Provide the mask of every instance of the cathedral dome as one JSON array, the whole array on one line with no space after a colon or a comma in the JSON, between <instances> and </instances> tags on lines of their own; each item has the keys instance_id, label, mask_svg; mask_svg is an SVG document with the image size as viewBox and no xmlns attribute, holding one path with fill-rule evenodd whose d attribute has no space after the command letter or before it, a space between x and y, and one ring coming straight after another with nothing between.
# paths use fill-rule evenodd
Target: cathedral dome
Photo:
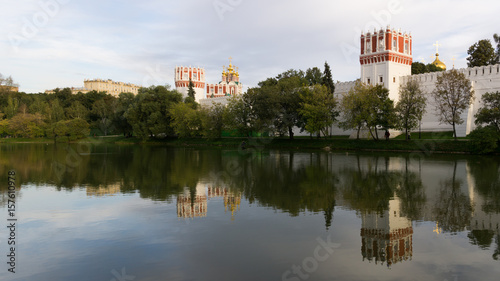
<instances>
[{"instance_id":1,"label":"cathedral dome","mask_svg":"<svg viewBox=\"0 0 500 281\"><path fill-rule=\"evenodd\" d=\"M440 54L436 53L436 58L432 64L444 70L446 70L446 65L441 61L440 61L438 57L440 56L438 55Z\"/></svg>"}]
</instances>

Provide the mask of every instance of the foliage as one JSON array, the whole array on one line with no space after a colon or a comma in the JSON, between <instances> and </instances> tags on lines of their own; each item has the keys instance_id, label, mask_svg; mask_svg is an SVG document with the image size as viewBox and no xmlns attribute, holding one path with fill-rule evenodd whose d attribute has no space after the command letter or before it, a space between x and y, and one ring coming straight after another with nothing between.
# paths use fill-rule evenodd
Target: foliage
<instances>
[{"instance_id":1,"label":"foliage","mask_svg":"<svg viewBox=\"0 0 500 281\"><path fill-rule=\"evenodd\" d=\"M322 132L324 136L328 136L328 129L333 123L338 115L338 112L335 110L336 106L336 102L332 94L330 94L328 89L326 86L318 85L307 87L303 87L300 92L301 101L301 108L299 111L305 122L305 129L312 134Z\"/></svg>"},{"instance_id":2,"label":"foliage","mask_svg":"<svg viewBox=\"0 0 500 281\"><path fill-rule=\"evenodd\" d=\"M231 97L228 104L226 109L223 114L223 122L229 130L237 130L241 134L246 136L250 136L252 131L254 131L255 117L250 106L248 97L245 95L241 96L235 96Z\"/></svg>"},{"instance_id":3,"label":"foliage","mask_svg":"<svg viewBox=\"0 0 500 281\"><path fill-rule=\"evenodd\" d=\"M86 118L88 114L88 110L78 101L74 101L70 106L66 108L66 117L69 119L76 119L74 118L86 119Z\"/></svg>"},{"instance_id":4,"label":"foliage","mask_svg":"<svg viewBox=\"0 0 500 281\"><path fill-rule=\"evenodd\" d=\"M44 135L44 127L45 123L44 123L40 114L18 114L10 119L8 123L8 129L10 134L17 137L21 137L30 138L39 137Z\"/></svg>"},{"instance_id":5,"label":"foliage","mask_svg":"<svg viewBox=\"0 0 500 281\"><path fill-rule=\"evenodd\" d=\"M486 154L491 153L496 151L498 146L498 142L500 138L500 134L495 127L488 126L486 127L479 127L472 131L469 135L471 148L474 153L482 154Z\"/></svg>"},{"instance_id":6,"label":"foliage","mask_svg":"<svg viewBox=\"0 0 500 281\"><path fill-rule=\"evenodd\" d=\"M112 107L111 100L109 99L103 99L105 98L97 100L93 105L92 108L91 113L97 117L96 123L98 128L103 132L105 136L107 135L112 123L111 121L112 115Z\"/></svg>"},{"instance_id":7,"label":"foliage","mask_svg":"<svg viewBox=\"0 0 500 281\"><path fill-rule=\"evenodd\" d=\"M443 73L437 77L436 86L435 90L432 93L435 101L436 109L440 122L449 124L453 126L454 136L456 140L456 124L462 124L464 120L460 116L464 110L466 110L473 100L474 94L470 81L466 78L464 73L461 73L454 69Z\"/></svg>"},{"instance_id":8,"label":"foliage","mask_svg":"<svg viewBox=\"0 0 500 281\"><path fill-rule=\"evenodd\" d=\"M492 93L486 93L482 95L482 99L483 107L480 108L475 115L476 121L475 119L475 124L478 125L485 124L493 126L500 134L500 92L496 91L498 92Z\"/></svg>"},{"instance_id":9,"label":"foliage","mask_svg":"<svg viewBox=\"0 0 500 281\"><path fill-rule=\"evenodd\" d=\"M330 67L328 63L326 62L325 61L324 68L325 68L324 71L322 85L326 86L328 90L329 94L333 95L335 91L335 87L332 76Z\"/></svg>"},{"instance_id":10,"label":"foliage","mask_svg":"<svg viewBox=\"0 0 500 281\"><path fill-rule=\"evenodd\" d=\"M360 130L364 124L365 117L367 110L365 107L366 104L364 100L367 90L367 85L363 84L358 80L354 86L347 94L343 96L340 105L343 120L339 124L342 128L346 130L353 129L357 129L357 139L359 139L359 134Z\"/></svg>"},{"instance_id":11,"label":"foliage","mask_svg":"<svg viewBox=\"0 0 500 281\"><path fill-rule=\"evenodd\" d=\"M427 64L426 64L419 62L413 62L411 68L411 73L412 75L419 74L434 72L443 71L443 69L431 63Z\"/></svg>"},{"instance_id":12,"label":"foliage","mask_svg":"<svg viewBox=\"0 0 500 281\"><path fill-rule=\"evenodd\" d=\"M191 79L190 77L189 80L187 96L193 100L195 100L195 95L194 84Z\"/></svg>"},{"instance_id":13,"label":"foliage","mask_svg":"<svg viewBox=\"0 0 500 281\"><path fill-rule=\"evenodd\" d=\"M426 103L427 100L421 87L418 81L410 78L400 89L399 96L399 100L395 107L396 117L396 128L405 131L405 138L408 139L408 131L418 127L424 113L425 113Z\"/></svg>"},{"instance_id":14,"label":"foliage","mask_svg":"<svg viewBox=\"0 0 500 281\"><path fill-rule=\"evenodd\" d=\"M318 67L314 67L306 70L305 77L305 78L307 81L309 86L310 86L323 83L323 75Z\"/></svg>"},{"instance_id":15,"label":"foliage","mask_svg":"<svg viewBox=\"0 0 500 281\"><path fill-rule=\"evenodd\" d=\"M377 126L386 129L394 127L395 118L393 101L389 97L389 91L381 85L377 85L373 86L364 84L358 81L354 87L350 90L348 94L343 97L341 104L341 111L343 116L343 120L340 124L343 129L357 129L357 137L359 140L359 133L363 125L367 127L373 139L378 139Z\"/></svg>"},{"instance_id":16,"label":"foliage","mask_svg":"<svg viewBox=\"0 0 500 281\"><path fill-rule=\"evenodd\" d=\"M468 63L468 67L474 67L479 66L492 65L498 63L498 58L492 45L490 39L484 39L477 42L470 46L467 52L469 56L467 57Z\"/></svg>"},{"instance_id":17,"label":"foliage","mask_svg":"<svg viewBox=\"0 0 500 281\"><path fill-rule=\"evenodd\" d=\"M200 109L201 126L202 130L202 136L209 139L215 139L221 137L222 131L224 126L223 119L225 109L224 105L218 103L214 103L211 107L204 107Z\"/></svg>"},{"instance_id":18,"label":"foliage","mask_svg":"<svg viewBox=\"0 0 500 281\"><path fill-rule=\"evenodd\" d=\"M149 137L158 137L164 135L173 135L174 133L170 124L171 122L171 117L168 111L174 104L182 102L182 95L176 91L172 91L163 86L152 86L148 88L141 88L139 92L136 96L133 103L129 108L125 114L125 116L133 128L134 133L143 140L145 140Z\"/></svg>"},{"instance_id":19,"label":"foliage","mask_svg":"<svg viewBox=\"0 0 500 281\"><path fill-rule=\"evenodd\" d=\"M169 114L171 115L172 119L171 125L175 133L180 138L200 136L202 128L201 116L200 112L193 108L189 105L185 103L178 103L171 106L169 110Z\"/></svg>"}]
</instances>

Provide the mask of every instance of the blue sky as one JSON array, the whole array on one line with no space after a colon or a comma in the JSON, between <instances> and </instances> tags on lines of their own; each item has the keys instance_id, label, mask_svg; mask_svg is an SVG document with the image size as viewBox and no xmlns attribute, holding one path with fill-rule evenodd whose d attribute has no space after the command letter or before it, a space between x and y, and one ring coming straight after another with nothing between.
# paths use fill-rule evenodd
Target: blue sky
<instances>
[{"instance_id":1,"label":"blue sky","mask_svg":"<svg viewBox=\"0 0 500 281\"><path fill-rule=\"evenodd\" d=\"M451 67L454 56L456 68L466 67L467 48L480 39L491 39L494 33L500 33L500 18L496 14L500 9L498 1L469 1L461 0L429 1L385 0L381 1L285 0L266 1L260 0L194 0L178 1L162 0L122 1L32 0L0 0L3 7L0 11L0 73L6 76L11 75L20 86L20 90L30 93L58 87L82 87L84 79L100 78L133 83L144 86L174 84L174 69L176 65L205 67L208 83L219 83L222 66L228 64L228 56L233 57L233 64L239 67L241 80L245 87L253 87L259 82L291 68L304 69L316 66L322 69L325 61L330 64L334 80L347 81L358 79L360 71L358 57L360 32L388 25L412 33L413 39L414 61L430 62L435 50L434 43L439 39L441 60Z\"/></svg>"}]
</instances>

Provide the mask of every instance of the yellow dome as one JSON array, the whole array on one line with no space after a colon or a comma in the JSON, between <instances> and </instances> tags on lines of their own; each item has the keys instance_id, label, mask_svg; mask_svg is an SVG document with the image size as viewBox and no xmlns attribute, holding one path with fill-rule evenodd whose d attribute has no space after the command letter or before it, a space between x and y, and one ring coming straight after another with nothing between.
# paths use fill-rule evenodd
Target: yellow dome
<instances>
[{"instance_id":1,"label":"yellow dome","mask_svg":"<svg viewBox=\"0 0 500 281\"><path fill-rule=\"evenodd\" d=\"M446 65L441 61L440 61L438 57L440 56L438 55L440 54L436 53L436 58L432 64L444 70L446 70Z\"/></svg>"}]
</instances>

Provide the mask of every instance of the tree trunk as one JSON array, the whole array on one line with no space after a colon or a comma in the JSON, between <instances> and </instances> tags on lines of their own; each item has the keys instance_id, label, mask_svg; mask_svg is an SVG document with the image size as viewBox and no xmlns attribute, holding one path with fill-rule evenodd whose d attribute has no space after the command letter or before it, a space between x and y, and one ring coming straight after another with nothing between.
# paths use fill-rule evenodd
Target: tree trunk
<instances>
[{"instance_id":1,"label":"tree trunk","mask_svg":"<svg viewBox=\"0 0 500 281\"><path fill-rule=\"evenodd\" d=\"M370 135L371 135L374 140L376 140L375 136L374 136L372 131L370 127L368 127Z\"/></svg>"},{"instance_id":2,"label":"tree trunk","mask_svg":"<svg viewBox=\"0 0 500 281\"><path fill-rule=\"evenodd\" d=\"M457 140L456 130L455 126L455 122L453 122L452 126L453 124L453 127L454 139Z\"/></svg>"},{"instance_id":3,"label":"tree trunk","mask_svg":"<svg viewBox=\"0 0 500 281\"><path fill-rule=\"evenodd\" d=\"M357 135L357 139L359 139L359 137L361 126L358 126Z\"/></svg>"},{"instance_id":4,"label":"tree trunk","mask_svg":"<svg viewBox=\"0 0 500 281\"><path fill-rule=\"evenodd\" d=\"M292 140L294 139L293 132L293 131L292 127L288 127L289 133L289 139Z\"/></svg>"}]
</instances>

